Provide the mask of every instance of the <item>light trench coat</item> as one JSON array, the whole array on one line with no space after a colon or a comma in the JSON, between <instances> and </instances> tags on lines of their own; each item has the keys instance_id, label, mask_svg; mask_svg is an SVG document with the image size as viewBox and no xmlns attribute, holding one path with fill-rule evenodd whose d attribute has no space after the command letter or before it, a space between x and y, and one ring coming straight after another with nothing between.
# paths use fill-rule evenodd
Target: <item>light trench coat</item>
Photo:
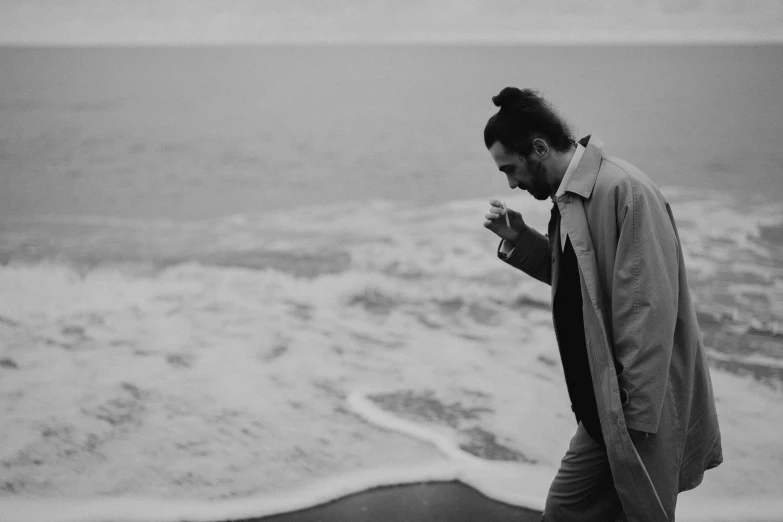
<instances>
[{"instance_id":1,"label":"light trench coat","mask_svg":"<svg viewBox=\"0 0 783 522\"><path fill-rule=\"evenodd\" d=\"M705 471L722 463L721 439L710 376L694 306L691 300L677 228L668 203L646 175L629 163L603 154L603 141L590 135L579 142L587 149L563 193L556 201L561 215L561 224L573 244L580 272L585 336L594 392L612 476L628 521L673 521L677 494L700 485ZM518 240L512 253L504 261L551 286L553 299L556 291L561 251L560 229L556 230L552 252L547 237L529 227Z\"/></svg>"}]
</instances>

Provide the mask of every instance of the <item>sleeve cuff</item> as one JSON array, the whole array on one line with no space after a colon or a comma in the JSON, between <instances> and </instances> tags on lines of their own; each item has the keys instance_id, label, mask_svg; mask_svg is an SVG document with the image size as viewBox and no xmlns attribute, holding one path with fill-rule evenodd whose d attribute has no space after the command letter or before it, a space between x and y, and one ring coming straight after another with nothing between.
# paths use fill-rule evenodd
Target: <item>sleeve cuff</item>
<instances>
[{"instance_id":1,"label":"sleeve cuff","mask_svg":"<svg viewBox=\"0 0 783 522\"><path fill-rule=\"evenodd\" d=\"M504 259L507 259L512 256L515 249L515 245L511 245L505 240L501 240L498 252L499 256Z\"/></svg>"},{"instance_id":2,"label":"sleeve cuff","mask_svg":"<svg viewBox=\"0 0 783 522\"><path fill-rule=\"evenodd\" d=\"M542 258L548 254L548 243L542 235L543 242L546 246L539 245L539 234L534 230L528 227L521 234L516 243L510 244L505 240L501 240L498 249L498 257L503 260L518 265L525 265L538 266Z\"/></svg>"}]
</instances>

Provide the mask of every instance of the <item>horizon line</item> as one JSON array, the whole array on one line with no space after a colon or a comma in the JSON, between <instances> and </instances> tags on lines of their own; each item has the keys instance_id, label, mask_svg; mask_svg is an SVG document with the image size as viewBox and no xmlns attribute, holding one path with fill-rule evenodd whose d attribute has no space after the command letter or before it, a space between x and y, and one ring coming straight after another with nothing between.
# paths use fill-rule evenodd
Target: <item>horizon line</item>
<instances>
[{"instance_id":1,"label":"horizon line","mask_svg":"<svg viewBox=\"0 0 783 522\"><path fill-rule=\"evenodd\" d=\"M482 46L493 47L525 45L560 46L566 47L587 46L707 46L736 45L750 46L759 45L783 45L783 35L767 38L645 38L604 38L569 39L547 38L503 39L492 38L448 39L400 39L396 38L380 39L313 39L250 41L150 41L146 42L128 41L4 41L0 40L0 48L195 48L301 46L407 46Z\"/></svg>"}]
</instances>

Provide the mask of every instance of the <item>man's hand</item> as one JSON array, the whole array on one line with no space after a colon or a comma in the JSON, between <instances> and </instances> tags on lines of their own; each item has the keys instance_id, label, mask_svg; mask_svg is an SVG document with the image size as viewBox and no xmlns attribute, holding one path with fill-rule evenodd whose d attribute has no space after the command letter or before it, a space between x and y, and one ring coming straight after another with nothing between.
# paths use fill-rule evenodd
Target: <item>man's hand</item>
<instances>
[{"instance_id":1,"label":"man's hand","mask_svg":"<svg viewBox=\"0 0 783 522\"><path fill-rule=\"evenodd\" d=\"M526 226L520 213L519 213L508 208L508 215L510 227L507 225L505 217L506 213L501 202L493 199L489 201L490 205L489 213L485 214L485 218L484 227L490 230L509 243L514 244L525 230Z\"/></svg>"}]
</instances>

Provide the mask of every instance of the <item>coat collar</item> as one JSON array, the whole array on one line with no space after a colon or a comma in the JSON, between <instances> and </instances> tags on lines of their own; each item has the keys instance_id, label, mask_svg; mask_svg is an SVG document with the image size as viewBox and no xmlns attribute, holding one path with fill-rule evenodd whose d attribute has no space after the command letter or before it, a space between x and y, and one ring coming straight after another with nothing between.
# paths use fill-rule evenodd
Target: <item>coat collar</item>
<instances>
[{"instance_id":1,"label":"coat collar","mask_svg":"<svg viewBox=\"0 0 783 522\"><path fill-rule=\"evenodd\" d=\"M579 140L579 144L585 147L585 151L583 156L576 169L567 184L564 188L564 192L569 192L577 194L588 200L594 188L601 161L604 142L596 136L589 135Z\"/></svg>"}]
</instances>

